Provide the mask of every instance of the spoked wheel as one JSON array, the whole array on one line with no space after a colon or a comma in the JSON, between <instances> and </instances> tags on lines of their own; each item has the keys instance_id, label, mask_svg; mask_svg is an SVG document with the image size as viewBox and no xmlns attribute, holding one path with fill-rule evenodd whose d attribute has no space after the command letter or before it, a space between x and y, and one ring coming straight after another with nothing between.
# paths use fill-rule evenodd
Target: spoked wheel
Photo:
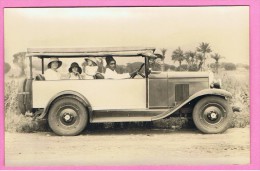
<instances>
[{"instance_id":1,"label":"spoked wheel","mask_svg":"<svg viewBox=\"0 0 260 171\"><path fill-rule=\"evenodd\" d=\"M70 136L77 135L82 132L87 125L88 119L88 113L86 107L79 101L75 99L71 98L64 98L54 101L54 103L49 112L48 119L49 125L50 127L56 134L61 135Z\"/></svg>"},{"instance_id":2,"label":"spoked wheel","mask_svg":"<svg viewBox=\"0 0 260 171\"><path fill-rule=\"evenodd\" d=\"M193 120L197 128L204 133L221 133L225 131L229 128L231 119L232 119L232 113L233 115L231 108L228 103L229 102L224 99L219 97L215 97L211 96L212 97L206 97L200 100L195 106L193 110Z\"/></svg>"}]
</instances>

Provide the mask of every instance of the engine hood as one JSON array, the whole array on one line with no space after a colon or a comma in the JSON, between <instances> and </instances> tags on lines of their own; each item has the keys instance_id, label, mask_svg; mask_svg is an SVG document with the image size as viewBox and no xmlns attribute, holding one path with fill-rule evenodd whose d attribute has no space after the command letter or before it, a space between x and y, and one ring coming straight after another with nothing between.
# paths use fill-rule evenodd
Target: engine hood
<instances>
[{"instance_id":1,"label":"engine hood","mask_svg":"<svg viewBox=\"0 0 260 171\"><path fill-rule=\"evenodd\" d=\"M209 73L207 72L169 72L167 74L169 79L170 78L207 78L209 77Z\"/></svg>"},{"instance_id":2,"label":"engine hood","mask_svg":"<svg viewBox=\"0 0 260 171\"><path fill-rule=\"evenodd\" d=\"M208 78L210 74L207 72L166 72L156 71L152 71L152 72L149 76L149 78Z\"/></svg>"}]
</instances>

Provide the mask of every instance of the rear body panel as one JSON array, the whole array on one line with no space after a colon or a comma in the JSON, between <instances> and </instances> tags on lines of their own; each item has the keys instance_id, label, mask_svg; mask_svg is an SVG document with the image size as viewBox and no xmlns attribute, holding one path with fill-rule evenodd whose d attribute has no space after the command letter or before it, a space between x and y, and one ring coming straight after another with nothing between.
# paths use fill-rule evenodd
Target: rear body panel
<instances>
[{"instance_id":1,"label":"rear body panel","mask_svg":"<svg viewBox=\"0 0 260 171\"><path fill-rule=\"evenodd\" d=\"M146 108L146 104L145 79L123 79L119 80L69 80L47 81L33 81L33 108L45 108L49 102L50 99L60 92L65 91L71 90L79 93L85 97L89 102L93 110L108 109L142 109Z\"/></svg>"}]
</instances>

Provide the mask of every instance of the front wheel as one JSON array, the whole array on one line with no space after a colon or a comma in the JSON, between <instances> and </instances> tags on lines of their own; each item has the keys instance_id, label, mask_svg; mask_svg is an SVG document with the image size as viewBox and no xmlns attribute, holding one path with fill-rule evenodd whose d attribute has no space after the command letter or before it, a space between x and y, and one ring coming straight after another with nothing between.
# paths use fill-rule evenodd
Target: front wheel
<instances>
[{"instance_id":1,"label":"front wheel","mask_svg":"<svg viewBox=\"0 0 260 171\"><path fill-rule=\"evenodd\" d=\"M228 103L228 101L222 98L214 96L210 96L212 97L206 97L200 100L195 106L193 110L193 120L197 128L204 133L209 133L213 134L217 133L221 133L225 131L229 128L231 119L232 119L232 113L233 115L231 108Z\"/></svg>"},{"instance_id":2,"label":"front wheel","mask_svg":"<svg viewBox=\"0 0 260 171\"><path fill-rule=\"evenodd\" d=\"M49 125L50 127L56 134L66 136L70 136L77 135L82 132L87 125L88 119L88 113L86 107L79 101L73 98L68 98L65 97L54 101L54 102L49 112L48 119Z\"/></svg>"}]
</instances>

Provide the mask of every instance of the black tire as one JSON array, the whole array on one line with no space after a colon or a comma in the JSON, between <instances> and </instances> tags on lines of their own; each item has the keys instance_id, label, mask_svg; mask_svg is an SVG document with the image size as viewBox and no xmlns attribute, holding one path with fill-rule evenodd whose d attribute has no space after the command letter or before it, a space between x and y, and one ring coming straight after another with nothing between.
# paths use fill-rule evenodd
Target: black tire
<instances>
[{"instance_id":1,"label":"black tire","mask_svg":"<svg viewBox=\"0 0 260 171\"><path fill-rule=\"evenodd\" d=\"M229 107L228 101L222 98L214 96L209 96L211 97L206 97L200 100L195 106L193 110L193 119L194 123L199 130L204 133L212 134L221 133L225 131L229 128L231 119L232 119L232 113L233 115L230 105Z\"/></svg>"},{"instance_id":2,"label":"black tire","mask_svg":"<svg viewBox=\"0 0 260 171\"><path fill-rule=\"evenodd\" d=\"M19 82L18 89L18 108L20 113L24 115L27 111L30 112L32 111L32 80L30 79L23 79ZM25 94L26 93L28 94Z\"/></svg>"},{"instance_id":3,"label":"black tire","mask_svg":"<svg viewBox=\"0 0 260 171\"><path fill-rule=\"evenodd\" d=\"M29 92L29 94L26 94L25 97L25 108L27 112L32 112L32 79L27 79L25 86L25 92Z\"/></svg>"},{"instance_id":4,"label":"black tire","mask_svg":"<svg viewBox=\"0 0 260 171\"><path fill-rule=\"evenodd\" d=\"M81 102L76 99L69 97L66 97L55 100L49 111L48 118L49 125L50 127L56 134L66 136L72 136L80 134L83 131L87 125L88 121L88 112L86 108Z\"/></svg>"},{"instance_id":5,"label":"black tire","mask_svg":"<svg viewBox=\"0 0 260 171\"><path fill-rule=\"evenodd\" d=\"M23 93L25 89L27 79L23 79L19 82L18 89L18 98L17 96L18 104L18 109L20 113L24 115L26 112L26 108L24 98L25 98L23 94L19 94L22 93Z\"/></svg>"}]
</instances>

